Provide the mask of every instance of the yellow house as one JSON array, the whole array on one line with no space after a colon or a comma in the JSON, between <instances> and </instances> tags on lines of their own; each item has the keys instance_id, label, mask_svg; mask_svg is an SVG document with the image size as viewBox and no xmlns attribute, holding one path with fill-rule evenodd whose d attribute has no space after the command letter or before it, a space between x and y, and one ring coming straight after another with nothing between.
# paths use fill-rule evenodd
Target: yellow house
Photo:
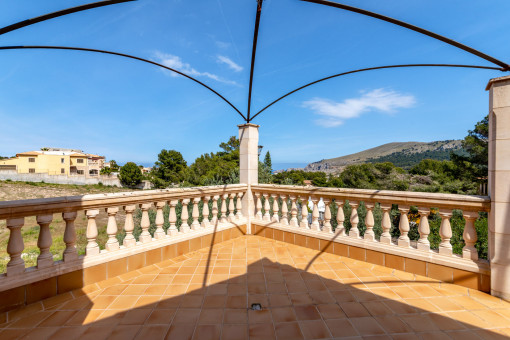
<instances>
[{"instance_id":1,"label":"yellow house","mask_svg":"<svg viewBox=\"0 0 510 340\"><path fill-rule=\"evenodd\" d=\"M84 153L79 150L65 149L51 149L47 148L43 151L31 151L16 154L16 157L10 159L0 160L0 171L4 170L15 170L18 174L41 173L52 175L65 175L70 176L74 175L97 176L104 165L104 157Z\"/></svg>"}]
</instances>

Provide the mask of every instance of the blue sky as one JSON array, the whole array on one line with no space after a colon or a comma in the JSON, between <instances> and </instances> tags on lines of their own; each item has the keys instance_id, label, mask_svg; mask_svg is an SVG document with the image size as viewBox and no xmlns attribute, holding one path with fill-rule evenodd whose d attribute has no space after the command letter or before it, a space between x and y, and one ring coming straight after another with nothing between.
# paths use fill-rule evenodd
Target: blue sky
<instances>
[{"instance_id":1,"label":"blue sky","mask_svg":"<svg viewBox=\"0 0 510 340\"><path fill-rule=\"evenodd\" d=\"M71 51L0 51L0 155L9 155L46 146L77 148L123 162L154 163L161 148L180 150L189 164L202 153L218 150L218 144L237 134L237 125L243 121L236 112L208 91L184 78L150 65L118 57ZM271 152L273 163L311 162L355 152L389 142L404 141L428 141L463 138L468 130L488 112L488 93L484 90L488 79L504 75L498 71L485 70L420 68L376 71L351 75L324 82L301 91L273 106L252 122L260 124L260 145ZM88 47L128 53L176 67L213 87L246 113L251 48L256 0L139 0L61 17L0 36L0 45L54 45ZM401 28L356 14L295 0L265 0L262 14L254 82L252 110L257 111L279 96L297 87L325 76L358 68L403 63L463 63L491 66L488 62L435 40ZM459 1L350 0L343 3L374 11L423 27L473 47L504 61L510 62L510 2L506 0L482 1ZM74 0L43 1L35 0L0 1L0 26L6 26L15 22L87 2Z\"/></svg>"}]
</instances>

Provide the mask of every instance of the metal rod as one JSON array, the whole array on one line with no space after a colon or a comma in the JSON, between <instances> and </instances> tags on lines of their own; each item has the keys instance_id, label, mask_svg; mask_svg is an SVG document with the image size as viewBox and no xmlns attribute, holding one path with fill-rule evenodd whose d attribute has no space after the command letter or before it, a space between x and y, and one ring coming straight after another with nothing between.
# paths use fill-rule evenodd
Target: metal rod
<instances>
[{"instance_id":1,"label":"metal rod","mask_svg":"<svg viewBox=\"0 0 510 340\"><path fill-rule=\"evenodd\" d=\"M401 65L391 65L375 67L359 69L345 72L322 78L318 80L309 83L289 92L275 100L262 109L256 114L251 118L251 120L255 119L261 113L274 104L292 94L312 85L316 84L323 81L342 76L366 71L385 69L395 68L418 67L444 67L463 68L486 69L503 71L507 71L502 68L483 66L472 65L450 64L403 64Z\"/></svg>"},{"instance_id":2,"label":"metal rod","mask_svg":"<svg viewBox=\"0 0 510 340\"><path fill-rule=\"evenodd\" d=\"M216 91L207 85L196 79L184 73L177 70L156 62L142 58L122 53L103 50L87 48L76 47L54 46L0 46L0 50L7 50L30 49L43 49L66 50L83 51L100 53L114 55L128 58L152 64L171 71L181 75L195 82L209 90L215 94L228 104L246 121L246 117L231 103L224 97Z\"/></svg>"},{"instance_id":3,"label":"metal rod","mask_svg":"<svg viewBox=\"0 0 510 340\"><path fill-rule=\"evenodd\" d=\"M133 1L137 0L106 0L82 5L50 13L30 19L24 20L8 26L0 28L0 36L7 33L27 26L58 17L90 9L116 4Z\"/></svg>"},{"instance_id":4,"label":"metal rod","mask_svg":"<svg viewBox=\"0 0 510 340\"><path fill-rule=\"evenodd\" d=\"M353 12L378 19L387 22L400 26L425 35L444 42L488 61L502 67L505 71L510 70L510 65L470 47L458 42L435 33L411 24L389 17L383 15L358 8L334 2L326 0L300 0L304 1L329 6Z\"/></svg>"},{"instance_id":5,"label":"metal rod","mask_svg":"<svg viewBox=\"0 0 510 340\"><path fill-rule=\"evenodd\" d=\"M255 61L258 36L259 26L263 0L257 0L257 8L255 24L253 43L252 50L251 64L250 73L249 85L248 102L247 117L246 122L248 123L250 122L251 102L252 90L253 80L253 76Z\"/></svg>"}]
</instances>

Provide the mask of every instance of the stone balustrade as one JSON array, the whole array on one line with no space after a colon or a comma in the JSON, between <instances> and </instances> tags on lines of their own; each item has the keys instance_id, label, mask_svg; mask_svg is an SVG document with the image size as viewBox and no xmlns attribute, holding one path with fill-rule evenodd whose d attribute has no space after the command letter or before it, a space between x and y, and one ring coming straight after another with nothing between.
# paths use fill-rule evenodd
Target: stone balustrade
<instances>
[{"instance_id":1,"label":"stone balustrade","mask_svg":"<svg viewBox=\"0 0 510 340\"><path fill-rule=\"evenodd\" d=\"M5 273L0 275L0 291L18 285L33 282L65 272L142 252L172 243L194 238L233 226L246 224L242 211L242 197L246 191L247 185L230 185L193 188L184 188L122 193L50 198L0 202L0 220L6 220L6 225L10 232L7 249L10 258ZM22 255L24 248L22 232L26 218L34 215L39 226L37 267L33 268L26 268ZM62 256L62 261L54 261L54 254L50 253L53 237L62 235L52 235L50 227L55 214L61 215L65 225L63 239L65 246ZM78 256L76 245L76 230L75 223L78 211L84 211L86 218L86 236L87 242L84 255ZM107 240L103 245L98 244L98 216L103 210L108 215L106 228ZM135 236L135 211L141 210L140 228L142 232ZM152 235L149 231L151 224L149 216L149 210L155 211L155 228ZM169 225L165 231L164 226L165 218ZM118 218L122 211L123 218Z\"/></svg>"},{"instance_id":2,"label":"stone balustrade","mask_svg":"<svg viewBox=\"0 0 510 340\"><path fill-rule=\"evenodd\" d=\"M256 201L253 223L268 227L371 250L381 253L392 254L461 269L489 273L490 269L487 260L478 260L478 252L475 246L477 239L475 224L480 212L490 212L491 202L488 197L430 193L328 188L317 188L260 184L250 186ZM465 220L465 225L462 237L465 243L461 254L454 254L451 243L452 231L450 222L453 210L460 210ZM441 240L436 250L431 248L429 238L431 231L429 220L431 210L441 218L440 228L437 232ZM360 228L360 217L358 213L362 204L364 208L364 229ZM378 234L374 232L375 223L374 211L377 207L379 215ZM419 239L411 240L409 236L412 226L419 234ZM392 206L394 214L399 214L398 225L392 225ZM321 199L324 204L323 216L320 216L318 205ZM415 208L414 221L408 220L411 207ZM350 216L345 216L344 207L347 203L350 208ZM334 219L332 213L333 204L336 212ZM346 224L351 226L347 232Z\"/></svg>"}]
</instances>

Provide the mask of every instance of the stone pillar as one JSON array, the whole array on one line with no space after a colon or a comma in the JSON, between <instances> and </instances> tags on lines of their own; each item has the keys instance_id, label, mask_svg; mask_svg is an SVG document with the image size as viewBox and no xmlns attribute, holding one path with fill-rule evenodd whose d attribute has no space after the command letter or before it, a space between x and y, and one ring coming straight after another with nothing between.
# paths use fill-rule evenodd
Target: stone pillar
<instances>
[{"instance_id":1,"label":"stone pillar","mask_svg":"<svg viewBox=\"0 0 510 340\"><path fill-rule=\"evenodd\" d=\"M252 184L258 184L258 149L259 135L258 131L259 125L248 123L249 124L238 125L239 130L240 150L240 184L248 184L248 188L242 199L242 212L246 219L247 223L247 234L251 234L251 222L254 218L255 204L251 187Z\"/></svg>"},{"instance_id":2,"label":"stone pillar","mask_svg":"<svg viewBox=\"0 0 510 340\"><path fill-rule=\"evenodd\" d=\"M491 199L491 211L489 215L488 230L489 255L491 270L491 294L510 301L510 252L508 248L510 241L510 76L498 78L491 79L488 84L486 90L490 90L489 101L489 155L488 194Z\"/></svg>"}]
</instances>

